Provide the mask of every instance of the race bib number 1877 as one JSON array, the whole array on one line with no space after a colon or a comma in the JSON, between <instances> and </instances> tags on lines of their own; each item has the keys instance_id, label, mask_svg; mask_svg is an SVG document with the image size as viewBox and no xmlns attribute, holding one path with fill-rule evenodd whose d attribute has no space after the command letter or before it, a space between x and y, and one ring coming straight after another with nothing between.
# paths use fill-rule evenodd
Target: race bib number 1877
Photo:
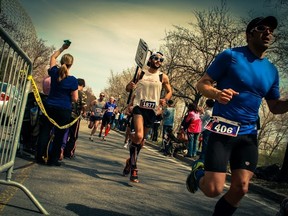
<instances>
[{"instance_id":1,"label":"race bib number 1877","mask_svg":"<svg viewBox=\"0 0 288 216\"><path fill-rule=\"evenodd\" d=\"M140 107L147 109L155 109L156 105L156 102L150 101L146 101L142 99L140 102Z\"/></svg>"}]
</instances>

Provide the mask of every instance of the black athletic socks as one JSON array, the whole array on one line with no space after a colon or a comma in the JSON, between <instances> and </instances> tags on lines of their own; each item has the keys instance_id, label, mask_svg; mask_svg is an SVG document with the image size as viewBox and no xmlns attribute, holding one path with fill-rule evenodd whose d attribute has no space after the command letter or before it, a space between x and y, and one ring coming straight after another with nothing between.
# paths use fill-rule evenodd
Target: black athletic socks
<instances>
[{"instance_id":1,"label":"black athletic socks","mask_svg":"<svg viewBox=\"0 0 288 216\"><path fill-rule=\"evenodd\" d=\"M137 154L138 156L142 147L142 145L140 144L136 144L137 146Z\"/></svg>"},{"instance_id":2,"label":"black athletic socks","mask_svg":"<svg viewBox=\"0 0 288 216\"><path fill-rule=\"evenodd\" d=\"M213 216L229 216L233 215L233 214L237 209L237 207L232 206L228 203L224 197L223 195L218 201L215 206L215 207L214 211Z\"/></svg>"},{"instance_id":3,"label":"black athletic socks","mask_svg":"<svg viewBox=\"0 0 288 216\"><path fill-rule=\"evenodd\" d=\"M138 146L141 146L138 144L136 144L132 142L130 146L129 152L130 150L130 155L131 167L135 168L138 166L136 166L138 151Z\"/></svg>"}]
</instances>

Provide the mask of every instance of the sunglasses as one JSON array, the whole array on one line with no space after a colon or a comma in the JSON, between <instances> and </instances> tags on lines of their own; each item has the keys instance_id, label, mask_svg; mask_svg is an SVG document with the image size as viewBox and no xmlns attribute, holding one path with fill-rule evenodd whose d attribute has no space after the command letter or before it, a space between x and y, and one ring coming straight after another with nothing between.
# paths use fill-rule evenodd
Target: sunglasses
<instances>
[{"instance_id":1,"label":"sunglasses","mask_svg":"<svg viewBox=\"0 0 288 216\"><path fill-rule=\"evenodd\" d=\"M153 60L163 62L164 60L164 58L161 58L157 56L155 56L154 55Z\"/></svg>"},{"instance_id":2,"label":"sunglasses","mask_svg":"<svg viewBox=\"0 0 288 216\"><path fill-rule=\"evenodd\" d=\"M267 31L268 29L270 33L274 33L272 32L275 30L270 27L264 25L260 25L258 26L257 26L251 30L251 32L255 30L256 32L263 33Z\"/></svg>"},{"instance_id":3,"label":"sunglasses","mask_svg":"<svg viewBox=\"0 0 288 216\"><path fill-rule=\"evenodd\" d=\"M105 97L105 95L100 95L101 97Z\"/></svg>"}]
</instances>

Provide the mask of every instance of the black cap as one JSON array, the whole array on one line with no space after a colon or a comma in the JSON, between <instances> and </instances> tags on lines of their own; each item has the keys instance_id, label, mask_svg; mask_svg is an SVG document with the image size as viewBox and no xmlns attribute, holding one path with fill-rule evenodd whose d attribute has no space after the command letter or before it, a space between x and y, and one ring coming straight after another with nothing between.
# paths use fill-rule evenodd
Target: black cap
<instances>
[{"instance_id":1,"label":"black cap","mask_svg":"<svg viewBox=\"0 0 288 216\"><path fill-rule=\"evenodd\" d=\"M76 79L78 80L78 85L81 86L85 87L85 80L81 78Z\"/></svg>"},{"instance_id":2,"label":"black cap","mask_svg":"<svg viewBox=\"0 0 288 216\"><path fill-rule=\"evenodd\" d=\"M277 28L278 23L276 18L273 16L268 16L266 17L258 17L249 22L249 24L248 24L246 29L246 33L248 33L254 28L257 26L261 25L263 24L268 26L272 28L273 30Z\"/></svg>"}]
</instances>

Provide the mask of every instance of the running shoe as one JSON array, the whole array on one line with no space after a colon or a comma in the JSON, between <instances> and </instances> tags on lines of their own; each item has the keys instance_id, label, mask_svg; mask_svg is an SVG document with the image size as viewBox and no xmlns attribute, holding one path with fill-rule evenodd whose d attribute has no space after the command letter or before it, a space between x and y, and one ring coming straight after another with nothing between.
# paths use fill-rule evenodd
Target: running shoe
<instances>
[{"instance_id":1,"label":"running shoe","mask_svg":"<svg viewBox=\"0 0 288 216\"><path fill-rule=\"evenodd\" d=\"M89 140L93 142L93 137L89 137Z\"/></svg>"},{"instance_id":2,"label":"running shoe","mask_svg":"<svg viewBox=\"0 0 288 216\"><path fill-rule=\"evenodd\" d=\"M130 159L129 157L126 161L126 163L125 167L123 171L123 176L127 176L130 172L131 168L130 163Z\"/></svg>"},{"instance_id":3,"label":"running shoe","mask_svg":"<svg viewBox=\"0 0 288 216\"><path fill-rule=\"evenodd\" d=\"M286 198L281 202L280 207L280 209L278 213L277 212L276 216L287 216L288 214L288 198Z\"/></svg>"},{"instance_id":4,"label":"running shoe","mask_svg":"<svg viewBox=\"0 0 288 216\"><path fill-rule=\"evenodd\" d=\"M126 142L123 147L127 149L129 144L129 142Z\"/></svg>"},{"instance_id":5,"label":"running shoe","mask_svg":"<svg viewBox=\"0 0 288 216\"><path fill-rule=\"evenodd\" d=\"M138 176L138 170L136 169L132 169L131 172L130 181L135 183L139 183Z\"/></svg>"},{"instance_id":6,"label":"running shoe","mask_svg":"<svg viewBox=\"0 0 288 216\"><path fill-rule=\"evenodd\" d=\"M130 148L131 143L132 145L132 140L131 139L127 139L129 140L125 143L124 148Z\"/></svg>"},{"instance_id":7,"label":"running shoe","mask_svg":"<svg viewBox=\"0 0 288 216\"><path fill-rule=\"evenodd\" d=\"M198 171L202 172L204 175L204 165L201 161L197 161L192 165L192 169L191 172L188 176L186 182L186 187L189 192L194 193L198 190L199 184L198 186L199 181L200 180L196 178L200 175L196 175ZM202 175L201 176L202 178Z\"/></svg>"},{"instance_id":8,"label":"running shoe","mask_svg":"<svg viewBox=\"0 0 288 216\"><path fill-rule=\"evenodd\" d=\"M59 160L61 160L59 161L63 160L64 156L64 149L62 147L61 149Z\"/></svg>"},{"instance_id":9,"label":"running shoe","mask_svg":"<svg viewBox=\"0 0 288 216\"><path fill-rule=\"evenodd\" d=\"M101 135L103 134L99 133L98 137L102 138L101 137Z\"/></svg>"},{"instance_id":10,"label":"running shoe","mask_svg":"<svg viewBox=\"0 0 288 216\"><path fill-rule=\"evenodd\" d=\"M102 139L104 141L106 141L106 137L104 135Z\"/></svg>"}]
</instances>

